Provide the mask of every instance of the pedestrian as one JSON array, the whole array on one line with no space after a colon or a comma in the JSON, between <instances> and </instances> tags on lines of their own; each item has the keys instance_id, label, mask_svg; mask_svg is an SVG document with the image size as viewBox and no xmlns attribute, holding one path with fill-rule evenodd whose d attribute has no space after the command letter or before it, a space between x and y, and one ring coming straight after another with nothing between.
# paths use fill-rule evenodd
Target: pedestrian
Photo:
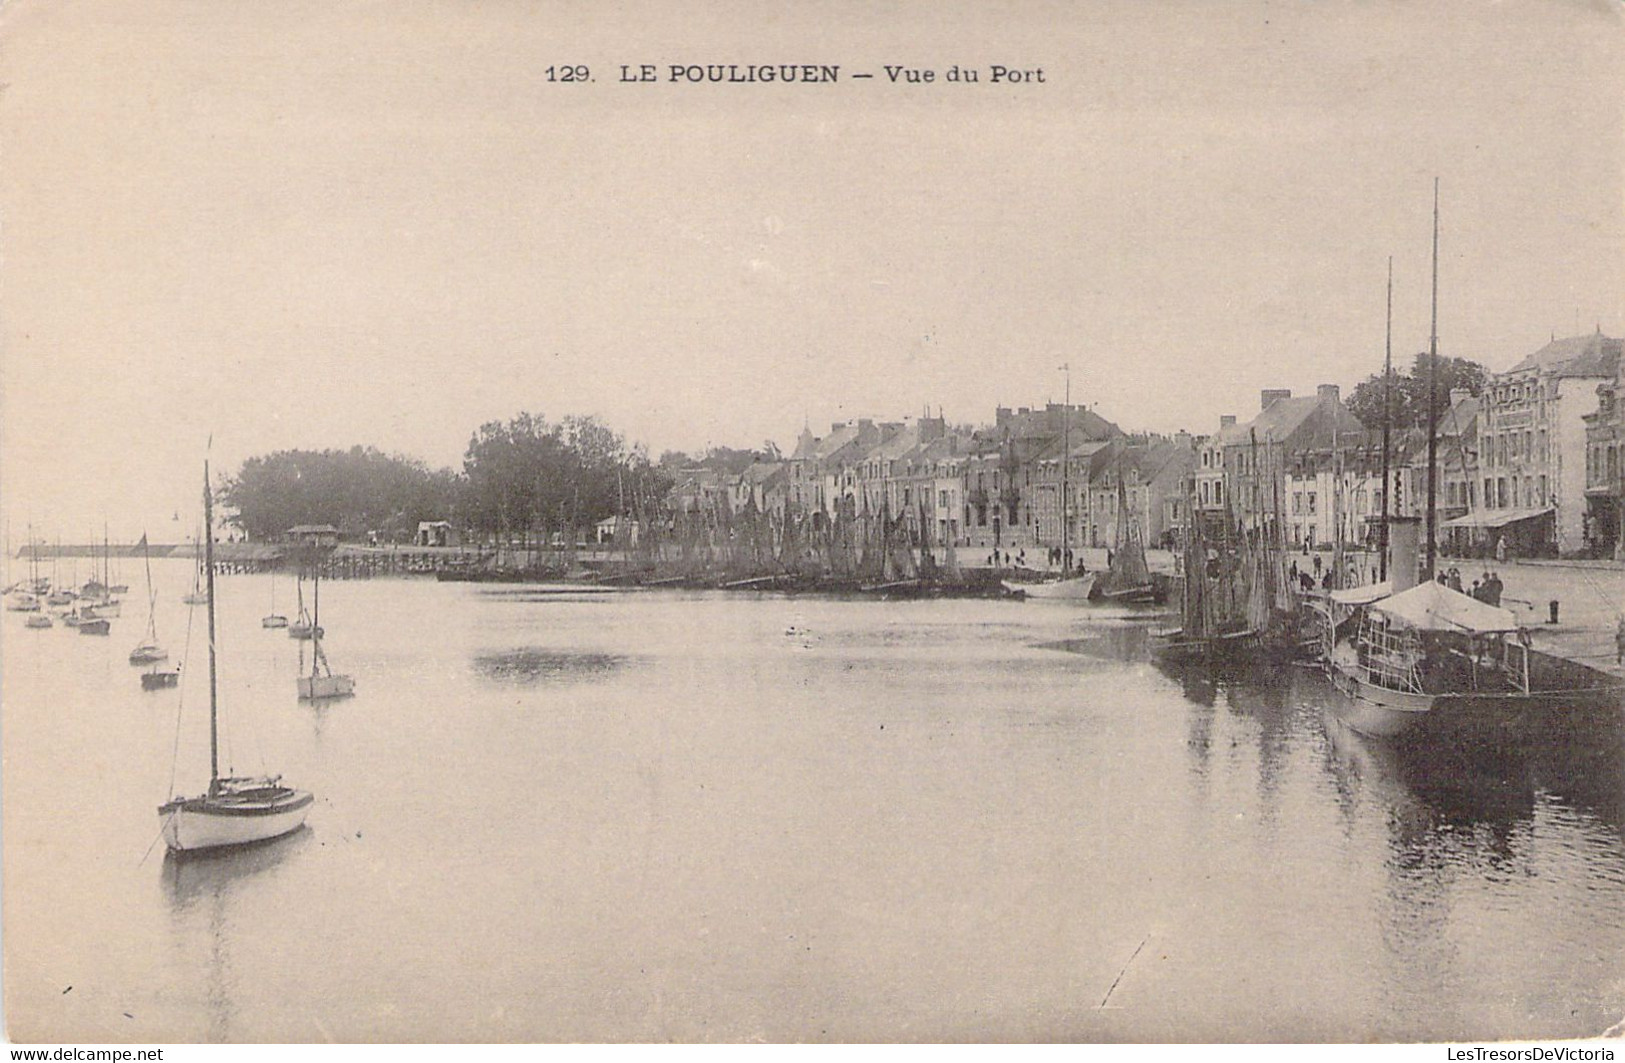
<instances>
[{"instance_id":1,"label":"pedestrian","mask_svg":"<svg viewBox=\"0 0 1625 1063\"><path fill-rule=\"evenodd\" d=\"M1501 600L1503 588L1503 584L1499 577L1497 572L1492 570L1489 581L1485 585L1483 589L1485 593L1484 601L1489 605L1499 607Z\"/></svg>"},{"instance_id":2,"label":"pedestrian","mask_svg":"<svg viewBox=\"0 0 1625 1063\"><path fill-rule=\"evenodd\" d=\"M1476 600L1482 600L1481 595L1481 584L1480 580L1475 578L1471 586L1470 596Z\"/></svg>"},{"instance_id":3,"label":"pedestrian","mask_svg":"<svg viewBox=\"0 0 1625 1063\"><path fill-rule=\"evenodd\" d=\"M1291 581L1297 582L1298 570L1295 558L1290 564L1289 569L1289 577Z\"/></svg>"},{"instance_id":4,"label":"pedestrian","mask_svg":"<svg viewBox=\"0 0 1625 1063\"><path fill-rule=\"evenodd\" d=\"M1322 566L1321 559L1317 552L1312 559L1312 565L1314 572L1317 577L1321 574Z\"/></svg>"},{"instance_id":5,"label":"pedestrian","mask_svg":"<svg viewBox=\"0 0 1625 1063\"><path fill-rule=\"evenodd\" d=\"M1501 537L1497 542L1495 550L1495 556L1497 561L1501 563L1505 563L1508 556L1508 547L1506 537Z\"/></svg>"}]
</instances>

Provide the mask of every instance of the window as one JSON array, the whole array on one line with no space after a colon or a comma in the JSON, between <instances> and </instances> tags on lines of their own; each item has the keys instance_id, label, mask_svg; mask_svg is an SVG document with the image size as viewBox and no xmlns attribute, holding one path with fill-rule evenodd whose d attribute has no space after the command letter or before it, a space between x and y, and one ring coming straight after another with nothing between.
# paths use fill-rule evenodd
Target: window
<instances>
[{"instance_id":1,"label":"window","mask_svg":"<svg viewBox=\"0 0 1625 1063\"><path fill-rule=\"evenodd\" d=\"M1313 491L1307 493L1307 511L1308 515L1313 516L1317 514L1317 493Z\"/></svg>"}]
</instances>

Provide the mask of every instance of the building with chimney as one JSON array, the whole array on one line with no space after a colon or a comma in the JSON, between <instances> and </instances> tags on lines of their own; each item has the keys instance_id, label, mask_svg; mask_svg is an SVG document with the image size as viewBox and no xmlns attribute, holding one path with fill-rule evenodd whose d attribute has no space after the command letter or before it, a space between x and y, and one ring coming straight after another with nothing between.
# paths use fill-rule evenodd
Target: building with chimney
<instances>
[{"instance_id":1,"label":"building with chimney","mask_svg":"<svg viewBox=\"0 0 1625 1063\"><path fill-rule=\"evenodd\" d=\"M1494 376L1485 392L1479 428L1479 494L1483 507L1455 525L1482 528L1487 548L1499 551L1502 541L1517 555L1581 554L1586 548L1587 480L1587 416L1597 410L1597 388L1617 382L1622 342L1598 332L1591 335L1554 340L1507 371Z\"/></svg>"}]
</instances>

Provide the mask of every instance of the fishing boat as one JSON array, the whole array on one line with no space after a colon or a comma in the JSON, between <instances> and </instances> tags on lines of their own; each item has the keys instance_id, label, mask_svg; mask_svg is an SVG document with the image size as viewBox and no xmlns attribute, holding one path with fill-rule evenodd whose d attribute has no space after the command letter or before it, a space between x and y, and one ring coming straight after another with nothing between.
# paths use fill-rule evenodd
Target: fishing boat
<instances>
[{"instance_id":1,"label":"fishing boat","mask_svg":"<svg viewBox=\"0 0 1625 1063\"><path fill-rule=\"evenodd\" d=\"M53 627L53 622L50 616L43 612L35 612L29 614L25 620L25 627L36 629L45 629Z\"/></svg>"},{"instance_id":2,"label":"fishing boat","mask_svg":"<svg viewBox=\"0 0 1625 1063\"><path fill-rule=\"evenodd\" d=\"M1130 519L1125 483L1120 462L1117 477L1117 545L1111 555L1105 577L1096 584L1097 598L1122 604L1154 603L1159 596L1151 579L1140 534L1139 522Z\"/></svg>"},{"instance_id":3,"label":"fishing boat","mask_svg":"<svg viewBox=\"0 0 1625 1063\"><path fill-rule=\"evenodd\" d=\"M1066 375L1061 457L1061 486L1059 502L1062 572L1031 582L1007 580L1001 582L1006 590L1036 599L1086 601L1093 596L1096 588L1096 574L1084 570L1081 565L1074 569L1072 565L1070 543L1071 506L1069 476L1071 457L1069 431L1072 415L1070 400L1070 366L1068 362L1061 367Z\"/></svg>"},{"instance_id":4,"label":"fishing boat","mask_svg":"<svg viewBox=\"0 0 1625 1063\"><path fill-rule=\"evenodd\" d=\"M212 498L208 482L208 466L205 462L204 506L207 531L205 538L209 643L210 777L206 792L196 797L173 797L158 808L164 838L169 850L180 852L240 845L281 837L302 826L314 799L312 793L283 785L280 776L239 777L221 774L219 764L219 708L214 596Z\"/></svg>"},{"instance_id":5,"label":"fishing boat","mask_svg":"<svg viewBox=\"0 0 1625 1063\"><path fill-rule=\"evenodd\" d=\"M311 627L312 658L310 675L300 675L297 680L298 699L303 700L324 700L354 695L355 683L352 676L332 673L321 643L324 632L319 623L319 589L320 581L318 569L313 584L313 596L314 612Z\"/></svg>"},{"instance_id":6,"label":"fishing boat","mask_svg":"<svg viewBox=\"0 0 1625 1063\"><path fill-rule=\"evenodd\" d=\"M150 560L147 537L144 533L141 542L143 549L149 606L147 627L145 637L131 652L128 659L132 665L153 664L167 659L168 654L157 641L155 626L155 617L156 597L151 579Z\"/></svg>"}]
</instances>

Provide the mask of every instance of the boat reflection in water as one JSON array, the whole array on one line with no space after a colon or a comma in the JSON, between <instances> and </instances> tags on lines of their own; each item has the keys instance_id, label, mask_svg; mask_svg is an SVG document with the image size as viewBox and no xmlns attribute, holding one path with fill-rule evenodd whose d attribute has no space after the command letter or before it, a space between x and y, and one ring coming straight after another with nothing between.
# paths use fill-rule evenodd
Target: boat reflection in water
<instances>
[{"instance_id":1,"label":"boat reflection in water","mask_svg":"<svg viewBox=\"0 0 1625 1063\"><path fill-rule=\"evenodd\" d=\"M255 979L254 971L239 971L233 963L233 944L243 937L238 903L241 888L252 882L257 886L274 882L283 863L311 844L314 836L309 827L302 826L292 832L268 840L226 848L166 851L160 878L162 892L169 909L177 946L193 958L191 966L199 977L199 995L207 1020L205 1040L217 1043L255 1038L255 1031L239 1029L239 1008L249 1006L237 998L242 981Z\"/></svg>"}]
</instances>

